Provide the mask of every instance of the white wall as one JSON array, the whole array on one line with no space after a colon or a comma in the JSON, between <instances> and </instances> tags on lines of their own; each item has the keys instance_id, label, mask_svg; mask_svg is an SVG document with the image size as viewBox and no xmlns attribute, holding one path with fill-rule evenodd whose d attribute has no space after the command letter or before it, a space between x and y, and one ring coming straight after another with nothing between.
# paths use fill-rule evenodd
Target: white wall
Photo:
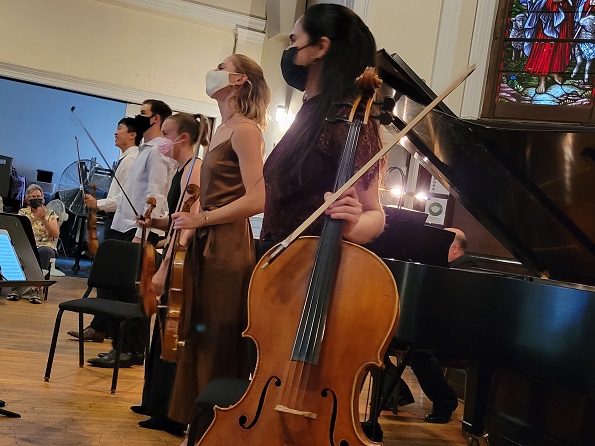
<instances>
[{"instance_id":1,"label":"white wall","mask_svg":"<svg viewBox=\"0 0 595 446\"><path fill-rule=\"evenodd\" d=\"M54 72L110 84L201 101L210 101L204 91L204 73L232 52L234 40L231 32L124 7L88 0L2 0L0 7L0 41L12 44L3 44L0 50L0 61L17 65ZM251 55L260 58L260 48L250 50Z\"/></svg>"},{"instance_id":2,"label":"white wall","mask_svg":"<svg viewBox=\"0 0 595 446\"><path fill-rule=\"evenodd\" d=\"M205 95L204 74L232 52L234 45L234 33L229 27L210 24L140 7L144 3L136 0L1 0L0 5L0 41L11 43L0 46L0 75L3 64L35 71L37 82L44 83L42 78L67 77L85 85L76 91L86 91L86 84L106 86L108 91L117 91L116 99L137 103L148 96L178 102L177 110L206 113L212 116L217 114L216 104ZM467 64L476 0L354 0L355 9L362 14L376 38L379 47L398 54L432 87L438 76L450 81ZM287 89L279 71L279 60L286 43L282 40L260 42L250 39L250 32L244 30L237 43L237 51L246 54L262 64L272 91L270 114L273 119L277 107L286 103ZM263 16L265 0L213 0L199 3L213 5L237 15ZM264 137L269 151L282 134L277 124L272 121ZM445 102L457 113L460 108L462 93L458 92ZM301 104L297 93L290 107L295 112ZM445 46L450 49L447 57L440 58ZM168 3L173 2L192 4L178 0L163 0ZM453 5L461 11L453 12Z\"/></svg>"},{"instance_id":3,"label":"white wall","mask_svg":"<svg viewBox=\"0 0 595 446\"><path fill-rule=\"evenodd\" d=\"M367 0L365 9L366 21L376 39L378 48L384 48L390 54L397 53L437 94L468 66L477 5L477 0ZM464 89L460 88L444 101L456 114L460 113ZM491 29L486 29L485 32L491 33Z\"/></svg>"}]
</instances>

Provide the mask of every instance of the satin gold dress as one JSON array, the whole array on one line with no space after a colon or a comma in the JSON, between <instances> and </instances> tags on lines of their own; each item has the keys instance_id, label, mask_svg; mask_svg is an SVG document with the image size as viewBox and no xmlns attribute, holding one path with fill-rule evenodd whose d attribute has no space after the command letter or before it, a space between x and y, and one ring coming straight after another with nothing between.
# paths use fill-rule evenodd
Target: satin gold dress
<instances>
[{"instance_id":1,"label":"satin gold dress","mask_svg":"<svg viewBox=\"0 0 595 446\"><path fill-rule=\"evenodd\" d=\"M249 373L247 341L240 336L247 323L247 294L250 278L255 265L254 241L248 218L230 223L198 228L187 251L184 272L184 289L192 289L192 293L187 293L182 308L179 332L183 333L186 345L181 348L169 413L171 419L184 423L190 423L196 398L200 392L213 378L247 378ZM203 210L210 211L228 204L245 195L238 159L230 139L207 151L202 164L200 186L200 203Z\"/></svg>"}]
</instances>

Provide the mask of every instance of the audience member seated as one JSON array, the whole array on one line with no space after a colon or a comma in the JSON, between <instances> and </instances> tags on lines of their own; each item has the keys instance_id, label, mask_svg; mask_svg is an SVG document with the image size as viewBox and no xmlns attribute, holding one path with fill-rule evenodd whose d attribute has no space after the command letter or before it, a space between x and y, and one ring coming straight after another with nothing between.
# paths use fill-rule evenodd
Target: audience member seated
<instances>
[{"instance_id":1,"label":"audience member seated","mask_svg":"<svg viewBox=\"0 0 595 446\"><path fill-rule=\"evenodd\" d=\"M30 220L35 238L40 261L40 265L43 270L49 270L51 258L55 258L57 254L56 246L59 235L58 215L53 211L48 209L44 206L44 197L42 188L36 184L32 184L26 189L25 196L25 200L26 206L19 210L18 214L26 216ZM40 287L33 287L30 293L29 302L35 304L41 304ZM23 288L13 287L7 297L7 300L14 301L18 301L23 293Z\"/></svg>"}]
</instances>

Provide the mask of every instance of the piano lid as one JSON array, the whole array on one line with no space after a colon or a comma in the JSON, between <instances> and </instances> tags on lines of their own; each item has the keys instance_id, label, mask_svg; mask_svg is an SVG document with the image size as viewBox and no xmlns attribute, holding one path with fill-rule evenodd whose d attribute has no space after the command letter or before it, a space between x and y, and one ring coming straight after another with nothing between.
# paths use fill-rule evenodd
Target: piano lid
<instances>
[{"instance_id":1,"label":"piano lid","mask_svg":"<svg viewBox=\"0 0 595 446\"><path fill-rule=\"evenodd\" d=\"M402 144L408 151L419 154L418 159L461 203L482 224L525 266L536 273L545 273L550 279L595 285L595 128L563 125L558 126L520 123L497 123L459 119L442 103L409 133ZM395 126L402 128L433 100L436 96L402 60L379 50L379 74L397 100Z\"/></svg>"}]
</instances>

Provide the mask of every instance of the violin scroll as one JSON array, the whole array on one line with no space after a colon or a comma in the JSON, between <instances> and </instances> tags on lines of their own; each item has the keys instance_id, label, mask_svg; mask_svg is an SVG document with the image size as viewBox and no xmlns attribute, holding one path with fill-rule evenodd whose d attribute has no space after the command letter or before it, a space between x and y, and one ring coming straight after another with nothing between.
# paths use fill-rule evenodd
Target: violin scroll
<instances>
[{"instance_id":1,"label":"violin scroll","mask_svg":"<svg viewBox=\"0 0 595 446\"><path fill-rule=\"evenodd\" d=\"M87 225L87 248L89 252L94 258L98 248L97 225L97 215L95 210L89 210ZM94 198L96 192L97 186L93 183L90 187L90 193Z\"/></svg>"},{"instance_id":2,"label":"violin scroll","mask_svg":"<svg viewBox=\"0 0 595 446\"><path fill-rule=\"evenodd\" d=\"M193 183L192 184L188 184L185 191L189 196L184 202L182 208L182 212L189 212L193 204L199 199L200 191L200 187Z\"/></svg>"},{"instance_id":3,"label":"violin scroll","mask_svg":"<svg viewBox=\"0 0 595 446\"><path fill-rule=\"evenodd\" d=\"M151 282L156 269L156 252L154 246L146 241L146 228L143 226L142 241L142 250L141 273L139 284L139 290L142 304L145 314L150 317L157 312L157 296L151 291ZM150 218L152 212L156 206L156 199L153 197L148 197L146 203L148 206L143 216L145 220Z\"/></svg>"}]
</instances>

